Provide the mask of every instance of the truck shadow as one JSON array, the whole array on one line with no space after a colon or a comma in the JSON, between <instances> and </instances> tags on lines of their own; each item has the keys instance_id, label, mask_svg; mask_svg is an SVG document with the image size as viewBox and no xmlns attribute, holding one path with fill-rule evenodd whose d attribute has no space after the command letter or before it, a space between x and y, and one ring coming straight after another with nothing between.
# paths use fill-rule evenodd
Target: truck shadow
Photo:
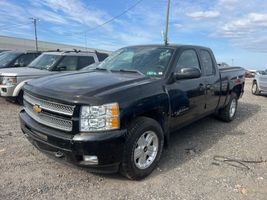
<instances>
[{"instance_id":1,"label":"truck shadow","mask_svg":"<svg viewBox=\"0 0 267 200\"><path fill-rule=\"evenodd\" d=\"M163 151L162 157L157 170L152 176L162 173L159 171L163 171L165 172L171 170L184 163L194 158L200 156L204 152L212 147L226 135L237 135L241 136L245 134L244 132L237 130L237 126L241 123L247 120L260 111L260 106L254 104L239 102L239 106L237 114L236 119L230 123L221 122L213 117L208 117L194 123L176 132L171 134L170 138L170 142L168 148Z\"/></svg>"},{"instance_id":2,"label":"truck shadow","mask_svg":"<svg viewBox=\"0 0 267 200\"><path fill-rule=\"evenodd\" d=\"M266 93L262 93L258 96L267 97L267 93L265 92Z\"/></svg>"}]
</instances>

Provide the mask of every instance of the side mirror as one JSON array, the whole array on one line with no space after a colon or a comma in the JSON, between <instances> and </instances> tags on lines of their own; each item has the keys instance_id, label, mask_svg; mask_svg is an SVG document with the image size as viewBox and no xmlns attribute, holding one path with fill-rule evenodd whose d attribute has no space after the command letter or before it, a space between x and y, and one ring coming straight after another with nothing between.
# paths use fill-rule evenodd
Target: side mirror
<instances>
[{"instance_id":1,"label":"side mirror","mask_svg":"<svg viewBox=\"0 0 267 200\"><path fill-rule=\"evenodd\" d=\"M68 68L65 66L59 66L58 68L57 66L57 71L64 71Z\"/></svg>"},{"instance_id":2,"label":"side mirror","mask_svg":"<svg viewBox=\"0 0 267 200\"><path fill-rule=\"evenodd\" d=\"M21 65L17 63L15 63L15 65L14 63L12 67L17 68L17 67L21 67Z\"/></svg>"},{"instance_id":3,"label":"side mirror","mask_svg":"<svg viewBox=\"0 0 267 200\"><path fill-rule=\"evenodd\" d=\"M196 68L182 68L181 71L174 74L176 80L185 79L190 79L199 78L201 76L201 72L200 69Z\"/></svg>"}]
</instances>

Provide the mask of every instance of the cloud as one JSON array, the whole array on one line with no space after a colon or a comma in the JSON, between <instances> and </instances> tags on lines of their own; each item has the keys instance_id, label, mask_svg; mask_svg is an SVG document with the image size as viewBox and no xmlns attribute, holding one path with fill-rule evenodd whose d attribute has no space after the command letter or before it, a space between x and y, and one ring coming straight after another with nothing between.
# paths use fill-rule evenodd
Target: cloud
<instances>
[{"instance_id":1,"label":"cloud","mask_svg":"<svg viewBox=\"0 0 267 200\"><path fill-rule=\"evenodd\" d=\"M13 35L17 32L22 36L24 31L26 38L33 33L31 22L28 17L36 17L42 20L38 24L38 35L40 39L56 42L74 43L84 45L85 41L85 36L87 36L88 46L103 47L110 49L133 44L148 43L162 43L162 37L161 32L165 27L165 23L166 1L144 1L126 14L100 28L90 31L93 28L117 15L131 5L132 2L123 4L118 1L114 1L114 7L107 3L99 3L98 1L72 0L65 1L59 0L44 0L40 1L30 0L0 0L0 26L5 27L0 30L0 34L7 34ZM198 1L172 1L171 4L170 16L169 37L171 41L179 41L179 43L198 42L202 44L226 44L243 49L249 49L253 51L267 52L267 32L267 0L218 0L212 1L200 0ZM24 24L25 26L16 26L16 24ZM15 25L9 29L5 28L11 25Z\"/></svg>"},{"instance_id":2,"label":"cloud","mask_svg":"<svg viewBox=\"0 0 267 200\"><path fill-rule=\"evenodd\" d=\"M67 20L62 16L54 12L42 9L37 9L39 10L32 8L27 10L29 11L29 13L33 16L43 21L44 21L57 24L68 24Z\"/></svg>"},{"instance_id":3,"label":"cloud","mask_svg":"<svg viewBox=\"0 0 267 200\"><path fill-rule=\"evenodd\" d=\"M78 0L70 0L66 3L65 1L57 0L42 0L44 1L39 2L55 12L64 14L65 19L71 21L77 22L81 24L89 27L93 27L99 24L101 24L109 17L110 17L107 13L98 9L91 7L89 7L82 2Z\"/></svg>"},{"instance_id":4,"label":"cloud","mask_svg":"<svg viewBox=\"0 0 267 200\"><path fill-rule=\"evenodd\" d=\"M216 11L196 11L198 12L188 13L186 15L195 19L211 18L215 18L219 16L220 14L220 12Z\"/></svg>"},{"instance_id":5,"label":"cloud","mask_svg":"<svg viewBox=\"0 0 267 200\"><path fill-rule=\"evenodd\" d=\"M248 13L247 15L240 18L233 19L233 20L226 23L222 26L218 27L217 31L213 34L213 36L218 37L223 37L229 39L232 43L234 45L242 48L254 50L253 51L267 52L267 48L265 44L267 43L267 14L263 13Z\"/></svg>"}]
</instances>

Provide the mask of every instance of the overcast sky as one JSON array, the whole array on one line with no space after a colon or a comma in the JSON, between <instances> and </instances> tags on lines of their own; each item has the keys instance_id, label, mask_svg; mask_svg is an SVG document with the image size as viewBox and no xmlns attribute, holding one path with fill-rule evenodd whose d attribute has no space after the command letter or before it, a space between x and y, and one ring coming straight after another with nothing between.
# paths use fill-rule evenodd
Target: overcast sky
<instances>
[{"instance_id":1,"label":"overcast sky","mask_svg":"<svg viewBox=\"0 0 267 200\"><path fill-rule=\"evenodd\" d=\"M64 1L56 0L0 0L0 35L4 35L27 38L33 38L33 26L29 18L34 17L38 18L38 36L40 40L92 47L110 50L114 50L127 45L154 43L162 43L163 39L161 33L164 29L165 23L166 0L144 0L131 10L119 18L99 28L95 29L95 27L109 20L137 2L137 0L115 0L111 1L103 0L68 0ZM222 61L232 64L254 69L267 69L267 0L216 0L212 1L208 0L171 0L169 35L169 41L172 43L185 44L194 44L207 46L213 49L218 62Z\"/></svg>"}]
</instances>

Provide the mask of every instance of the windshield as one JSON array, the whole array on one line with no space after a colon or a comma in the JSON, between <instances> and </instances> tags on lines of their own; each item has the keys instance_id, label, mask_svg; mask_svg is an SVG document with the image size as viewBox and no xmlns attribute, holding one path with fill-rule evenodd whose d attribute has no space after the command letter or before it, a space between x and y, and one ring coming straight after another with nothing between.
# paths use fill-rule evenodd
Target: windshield
<instances>
[{"instance_id":1,"label":"windshield","mask_svg":"<svg viewBox=\"0 0 267 200\"><path fill-rule=\"evenodd\" d=\"M1 54L0 55L0 67L4 67L6 66L11 62L18 56L20 55L20 53L12 52L5 52Z\"/></svg>"},{"instance_id":2,"label":"windshield","mask_svg":"<svg viewBox=\"0 0 267 200\"><path fill-rule=\"evenodd\" d=\"M31 62L28 66L28 67L35 68L43 70L50 70L56 62L60 59L61 55L44 54L41 55Z\"/></svg>"},{"instance_id":3,"label":"windshield","mask_svg":"<svg viewBox=\"0 0 267 200\"><path fill-rule=\"evenodd\" d=\"M116 51L97 66L100 68L103 68L112 71L122 71L126 72L135 71L143 74L147 76L162 76L171 58L173 53L173 49L165 47L126 47Z\"/></svg>"}]
</instances>

